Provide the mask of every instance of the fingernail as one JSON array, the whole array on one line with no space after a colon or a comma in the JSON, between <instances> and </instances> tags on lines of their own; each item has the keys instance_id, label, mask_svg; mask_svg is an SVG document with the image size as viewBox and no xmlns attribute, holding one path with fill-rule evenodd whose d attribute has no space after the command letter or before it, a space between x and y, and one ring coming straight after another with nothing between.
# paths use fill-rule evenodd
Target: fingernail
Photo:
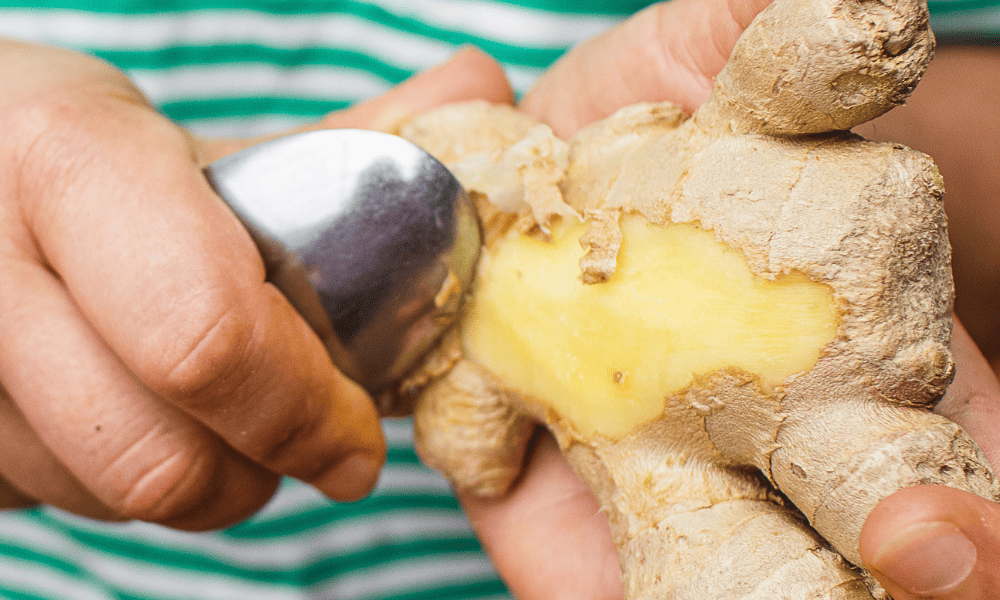
<instances>
[{"instance_id":1,"label":"fingernail","mask_svg":"<svg viewBox=\"0 0 1000 600\"><path fill-rule=\"evenodd\" d=\"M910 593L932 597L955 590L966 580L973 570L977 559L976 547L954 524L946 522L930 522L911 525L884 543L876 553L871 565L876 570Z\"/></svg>"}]
</instances>

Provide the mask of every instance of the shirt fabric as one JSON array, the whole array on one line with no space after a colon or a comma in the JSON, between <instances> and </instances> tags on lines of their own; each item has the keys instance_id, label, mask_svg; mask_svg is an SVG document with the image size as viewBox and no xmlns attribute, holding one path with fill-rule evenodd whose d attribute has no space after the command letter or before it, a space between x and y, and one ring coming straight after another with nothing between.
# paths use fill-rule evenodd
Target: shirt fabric
<instances>
[{"instance_id":1,"label":"shirt fabric","mask_svg":"<svg viewBox=\"0 0 1000 600\"><path fill-rule=\"evenodd\" d=\"M277 132L383 92L414 73L445 60L464 44L476 45L501 61L519 94L567 48L602 31L651 3L646 0L252 0L31 0L23 4L0 0L0 36L53 44L98 55L125 70L164 113L199 134L209 136L246 136ZM247 522L219 532L184 533L145 523L102 524L48 508L0 512L0 600L375 600L460 600L510 597L474 537L444 479L421 465L414 454L408 420L391 420L384 423L389 443L388 463L373 496L355 504L333 504L306 485L287 479L272 502ZM1000 37L1000 0L933 0L931 22L940 40L975 40L995 43Z\"/></svg>"}]
</instances>

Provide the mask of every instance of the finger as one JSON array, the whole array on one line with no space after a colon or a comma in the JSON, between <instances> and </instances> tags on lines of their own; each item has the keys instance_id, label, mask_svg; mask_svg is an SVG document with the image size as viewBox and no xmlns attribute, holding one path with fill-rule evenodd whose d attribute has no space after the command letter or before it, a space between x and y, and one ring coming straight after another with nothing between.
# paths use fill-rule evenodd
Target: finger
<instances>
[{"instance_id":1,"label":"finger","mask_svg":"<svg viewBox=\"0 0 1000 600\"><path fill-rule=\"evenodd\" d=\"M1000 421L1000 382L992 367L982 354L960 322L956 319L952 342L952 347L956 365L955 377L946 394L936 408L937 412L962 426L979 445L987 458L995 467L1000 465L1000 430L997 426Z\"/></svg>"},{"instance_id":2,"label":"finger","mask_svg":"<svg viewBox=\"0 0 1000 600\"><path fill-rule=\"evenodd\" d=\"M607 116L623 106L644 101L672 101L691 113L709 96L714 77L724 66L739 36L752 19L772 0L673 0L649 7L617 27L574 48L541 77L523 100L521 108L550 125L558 136L567 138L582 126Z\"/></svg>"},{"instance_id":3,"label":"finger","mask_svg":"<svg viewBox=\"0 0 1000 600\"><path fill-rule=\"evenodd\" d=\"M939 486L920 486L896 492L878 505L869 517L862 531L859 547L866 566L896 600L916 600L930 598L954 600L983 600L996 598L1000 590L1000 506L965 491Z\"/></svg>"},{"instance_id":4,"label":"finger","mask_svg":"<svg viewBox=\"0 0 1000 600\"><path fill-rule=\"evenodd\" d=\"M141 104L112 97L40 108L47 122L31 145L32 153L22 158L21 190L25 216L46 260L60 276L84 316L124 365L144 386L209 427L240 452L268 469L308 481L334 499L356 499L373 488L386 451L374 406L366 393L335 370L320 340L274 287L265 283L262 261L248 234L207 185L185 134Z\"/></svg>"},{"instance_id":5,"label":"finger","mask_svg":"<svg viewBox=\"0 0 1000 600\"><path fill-rule=\"evenodd\" d=\"M513 595L521 600L543 600L585 598L614 600L622 597L619 561L612 542L610 528L594 496L569 467L552 438L544 433L533 449L522 477L510 493L500 499L483 499L464 494L459 497L478 536Z\"/></svg>"},{"instance_id":6,"label":"finger","mask_svg":"<svg viewBox=\"0 0 1000 600\"><path fill-rule=\"evenodd\" d=\"M880 503L865 522L860 541L862 556L875 575L895 598L906 600L921 598L978 599L995 597L1000 588L1000 507L970 493L940 486L920 486L898 492ZM956 364L956 376L947 393L937 407L938 412L961 425L980 445L988 459L995 465L1000 457L1000 440L994 426L1000 413L1000 385L994 372L960 323L956 320L952 343Z\"/></svg>"},{"instance_id":7,"label":"finger","mask_svg":"<svg viewBox=\"0 0 1000 600\"><path fill-rule=\"evenodd\" d=\"M91 494L53 454L44 444L5 392L0 387L0 507L23 506L30 498L30 503L41 501L71 512L96 519L111 520L121 518Z\"/></svg>"},{"instance_id":8,"label":"finger","mask_svg":"<svg viewBox=\"0 0 1000 600\"><path fill-rule=\"evenodd\" d=\"M461 49L445 62L415 75L381 96L361 103L344 110L331 113L319 121L281 134L320 129L351 128L372 129L392 132L407 117L434 109L452 103L474 100L484 100L495 103L509 104L514 102L514 93L501 65L477 48L468 46ZM203 160L206 164L233 152L262 141L267 138L204 142Z\"/></svg>"},{"instance_id":9,"label":"finger","mask_svg":"<svg viewBox=\"0 0 1000 600\"><path fill-rule=\"evenodd\" d=\"M11 468L18 468L29 461L24 460L25 447L28 453L33 453L44 448L34 434L26 425L21 415L13 408L9 396L1 385L0 387L0 457L4 457L0 462L0 509L19 508L31 506L37 504L37 500L27 492L27 488L13 485L8 475ZM27 469L37 476L26 480L28 481L37 480L39 474L46 478L49 474L49 470L35 470L31 464Z\"/></svg>"},{"instance_id":10,"label":"finger","mask_svg":"<svg viewBox=\"0 0 1000 600\"><path fill-rule=\"evenodd\" d=\"M332 113L318 123L316 128L334 128L349 127L393 130L401 119L452 103L474 100L484 100L495 103L511 104L514 100L514 94L502 67L493 59L475 47L467 46L459 50L448 60L432 68L417 74L380 97L367 101L345 110Z\"/></svg>"},{"instance_id":11,"label":"finger","mask_svg":"<svg viewBox=\"0 0 1000 600\"><path fill-rule=\"evenodd\" d=\"M189 529L204 529L230 524L248 516L271 498L278 478L237 453L188 415L161 401L131 376L82 318L63 289L50 273L31 263L8 260L1 263L7 284L0 292L0 376L19 410L9 403L0 403L2 474L36 499L77 513L101 519L137 518Z\"/></svg>"}]
</instances>

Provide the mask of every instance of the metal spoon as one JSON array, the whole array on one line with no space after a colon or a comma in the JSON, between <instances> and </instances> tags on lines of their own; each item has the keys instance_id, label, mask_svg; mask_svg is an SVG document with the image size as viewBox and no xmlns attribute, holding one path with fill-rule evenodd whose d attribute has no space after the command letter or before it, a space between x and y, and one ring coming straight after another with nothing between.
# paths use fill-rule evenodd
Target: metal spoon
<instances>
[{"instance_id":1,"label":"metal spoon","mask_svg":"<svg viewBox=\"0 0 1000 600\"><path fill-rule=\"evenodd\" d=\"M426 152L400 137L366 130L319 130L276 138L218 160L204 170L210 183L246 226L264 258L268 280L278 287L321 337L336 365L374 394L405 374L448 327L472 278L480 246L480 230L469 197L449 170Z\"/></svg>"}]
</instances>

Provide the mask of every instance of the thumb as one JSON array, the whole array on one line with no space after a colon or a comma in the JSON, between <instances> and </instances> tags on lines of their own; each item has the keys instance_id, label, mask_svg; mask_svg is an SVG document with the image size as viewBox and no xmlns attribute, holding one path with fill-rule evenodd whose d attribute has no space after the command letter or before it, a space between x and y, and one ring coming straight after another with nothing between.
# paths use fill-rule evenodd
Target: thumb
<instances>
[{"instance_id":1,"label":"thumb","mask_svg":"<svg viewBox=\"0 0 1000 600\"><path fill-rule=\"evenodd\" d=\"M975 600L999 597L1000 593L1000 505L961 490L937 486L920 486L896 492L881 502L868 518L861 534L860 550L865 563L896 600L915 600L919 598L939 598L953 600ZM996 426L1000 408L1000 385L995 374L957 319L953 335L953 350L956 362L956 376L947 393L937 407L937 411L962 426L981 447L986 457L996 466L1000 460L1000 433Z\"/></svg>"},{"instance_id":2,"label":"thumb","mask_svg":"<svg viewBox=\"0 0 1000 600\"><path fill-rule=\"evenodd\" d=\"M935 411L960 425L976 442L995 469L1000 467L1000 417L1000 382L996 373L963 326L956 317L952 340L952 346L956 367L955 377L943 399L936 407Z\"/></svg>"},{"instance_id":3,"label":"thumb","mask_svg":"<svg viewBox=\"0 0 1000 600\"><path fill-rule=\"evenodd\" d=\"M861 534L860 551L866 566L896 600L944 599L953 600L983 600L995 598L1000 587L1000 506L965 491L939 486L919 486L898 491L880 503L868 518Z\"/></svg>"},{"instance_id":4,"label":"thumb","mask_svg":"<svg viewBox=\"0 0 1000 600\"><path fill-rule=\"evenodd\" d=\"M574 48L544 74L524 98L521 108L551 126L557 135L567 138L584 125L607 116L623 106L643 101L672 101L691 113L707 98L712 88L713 80L725 64L740 35L753 19L772 0L673 0L654 5L640 12L617 27Z\"/></svg>"},{"instance_id":5,"label":"thumb","mask_svg":"<svg viewBox=\"0 0 1000 600\"><path fill-rule=\"evenodd\" d=\"M452 103L473 100L484 100L495 103L513 103L514 94L501 65L477 48L468 46L459 50L447 61L415 75L384 94L346 109L328 114L320 121L267 137L226 140L200 140L200 160L205 164L242 149L275 137L311 130L345 128L372 129L390 131L407 117Z\"/></svg>"}]
</instances>

